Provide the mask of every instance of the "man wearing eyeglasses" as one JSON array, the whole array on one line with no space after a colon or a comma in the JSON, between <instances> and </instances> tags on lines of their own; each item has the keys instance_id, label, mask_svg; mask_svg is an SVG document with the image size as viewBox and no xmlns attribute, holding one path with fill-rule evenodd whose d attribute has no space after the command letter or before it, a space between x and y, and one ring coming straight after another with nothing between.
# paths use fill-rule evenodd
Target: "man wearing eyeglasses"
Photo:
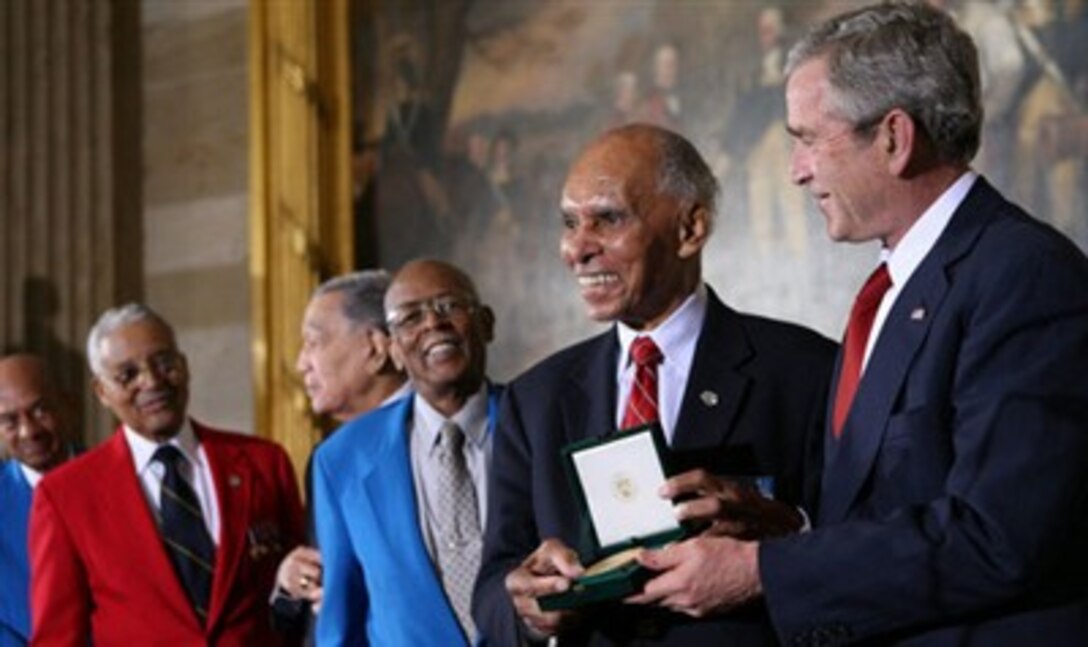
<instances>
[{"instance_id":1,"label":"man wearing eyeglasses","mask_svg":"<svg viewBox=\"0 0 1088 647\"><path fill-rule=\"evenodd\" d=\"M283 640L271 627L266 601L280 556L302 538L301 506L291 463L280 446L258 438L214 430L188 418L189 369L169 324L147 306L131 304L104 312L89 334L87 347L96 395L122 423L116 433L99 447L49 473L38 486L32 507L30 530L32 645L129 645L283 645Z\"/></svg>"},{"instance_id":2,"label":"man wearing eyeglasses","mask_svg":"<svg viewBox=\"0 0 1088 647\"><path fill-rule=\"evenodd\" d=\"M479 566L493 423L499 390L485 380L486 346L493 338L494 317L490 308L481 303L472 280L453 265L431 260L409 262L395 276L384 298L394 361L406 370L416 394L355 419L318 447L313 473L317 535L323 558L324 596L317 623L317 644L445 645L472 644L480 638L470 617L471 591Z\"/></svg>"}]
</instances>

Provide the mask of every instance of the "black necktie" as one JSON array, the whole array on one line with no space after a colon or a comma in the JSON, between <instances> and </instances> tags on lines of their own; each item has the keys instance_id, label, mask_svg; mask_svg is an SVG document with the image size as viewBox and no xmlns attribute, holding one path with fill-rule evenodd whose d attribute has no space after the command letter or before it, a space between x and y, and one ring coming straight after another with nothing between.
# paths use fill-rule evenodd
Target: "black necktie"
<instances>
[{"instance_id":1,"label":"black necktie","mask_svg":"<svg viewBox=\"0 0 1088 647\"><path fill-rule=\"evenodd\" d=\"M215 548L202 516L200 504L193 489L180 473L180 464L187 460L175 446L163 445L156 450L152 460L162 463L165 469L161 485L160 510L160 528L163 540L178 575L194 608L202 622L206 621L213 578Z\"/></svg>"}]
</instances>

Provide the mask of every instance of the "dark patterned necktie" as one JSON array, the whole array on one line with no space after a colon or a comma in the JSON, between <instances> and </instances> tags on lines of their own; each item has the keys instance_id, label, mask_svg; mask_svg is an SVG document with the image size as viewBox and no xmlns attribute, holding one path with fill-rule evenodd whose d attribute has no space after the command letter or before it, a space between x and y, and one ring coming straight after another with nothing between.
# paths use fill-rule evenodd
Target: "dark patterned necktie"
<instances>
[{"instance_id":1,"label":"dark patterned necktie","mask_svg":"<svg viewBox=\"0 0 1088 647\"><path fill-rule=\"evenodd\" d=\"M658 365L663 359L663 354L650 337L640 336L633 341L630 348L630 357L636 367L636 371L621 424L621 430L659 421L658 402Z\"/></svg>"},{"instance_id":2,"label":"dark patterned necktie","mask_svg":"<svg viewBox=\"0 0 1088 647\"><path fill-rule=\"evenodd\" d=\"M437 532L436 543L436 556L443 586L470 643L475 639L476 631L471 615L471 600L474 583L479 569L481 553L481 535L477 497L474 484L466 464L463 449L465 438L463 431L454 423L446 421L441 428L438 452L438 494L434 514Z\"/></svg>"},{"instance_id":3,"label":"dark patterned necktie","mask_svg":"<svg viewBox=\"0 0 1088 647\"><path fill-rule=\"evenodd\" d=\"M187 460L175 446L162 445L156 451L152 459L161 463L166 468L161 485L160 510L160 532L172 562L191 603L202 622L206 622L213 580L215 547L207 529L196 494L190 485L180 473L180 465Z\"/></svg>"},{"instance_id":4,"label":"dark patterned necktie","mask_svg":"<svg viewBox=\"0 0 1088 647\"><path fill-rule=\"evenodd\" d=\"M833 434L837 438L841 435L843 426L850 409L860 381L864 356L874 319L884 295L891 286L892 282L886 264L882 263L870 276L859 293L852 309L843 345L843 356L834 406L833 417Z\"/></svg>"}]
</instances>

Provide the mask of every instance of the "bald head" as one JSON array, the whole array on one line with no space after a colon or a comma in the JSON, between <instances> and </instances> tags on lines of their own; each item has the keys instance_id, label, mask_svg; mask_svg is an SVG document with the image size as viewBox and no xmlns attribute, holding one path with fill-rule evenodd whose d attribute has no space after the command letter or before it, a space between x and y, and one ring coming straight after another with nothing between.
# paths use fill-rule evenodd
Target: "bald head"
<instances>
[{"instance_id":1,"label":"bald head","mask_svg":"<svg viewBox=\"0 0 1088 647\"><path fill-rule=\"evenodd\" d=\"M572 171L583 163L594 164L594 159L607 154L625 157L631 166L646 174L641 180L647 189L704 207L711 220L716 215L719 184L708 164L690 141L673 131L650 124L634 123L607 131L590 143L584 150L573 167Z\"/></svg>"},{"instance_id":2,"label":"bald head","mask_svg":"<svg viewBox=\"0 0 1088 647\"><path fill-rule=\"evenodd\" d=\"M45 363L38 357L28 354L16 354L0 358L0 438L7 452L18 461L43 473L64 461L67 451L67 443L76 437L74 409Z\"/></svg>"},{"instance_id":3,"label":"bald head","mask_svg":"<svg viewBox=\"0 0 1088 647\"><path fill-rule=\"evenodd\" d=\"M434 259L422 259L407 262L395 274L386 293L385 306L388 313L391 302L399 298L398 293L404 291L405 286L420 283L445 285L450 289L468 296L474 300L478 300L478 295L475 284L469 276L459 268L449 263Z\"/></svg>"}]
</instances>

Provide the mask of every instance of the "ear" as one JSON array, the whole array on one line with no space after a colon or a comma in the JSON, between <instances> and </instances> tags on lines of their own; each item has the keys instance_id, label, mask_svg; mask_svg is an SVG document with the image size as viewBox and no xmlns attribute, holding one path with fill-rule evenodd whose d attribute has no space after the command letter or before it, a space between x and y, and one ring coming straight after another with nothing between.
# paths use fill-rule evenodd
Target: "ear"
<instances>
[{"instance_id":1,"label":"ear","mask_svg":"<svg viewBox=\"0 0 1088 647\"><path fill-rule=\"evenodd\" d=\"M388 335L383 331L379 329L370 327L366 332L367 337L369 344L369 357L367 357L367 361L374 373L378 372L390 361L391 341Z\"/></svg>"},{"instance_id":2,"label":"ear","mask_svg":"<svg viewBox=\"0 0 1088 647\"><path fill-rule=\"evenodd\" d=\"M711 215L706 206L699 204L693 204L680 216L678 231L679 244L677 253L680 258L686 259L699 255L709 236L711 224L710 220Z\"/></svg>"},{"instance_id":3,"label":"ear","mask_svg":"<svg viewBox=\"0 0 1088 647\"><path fill-rule=\"evenodd\" d=\"M901 109L896 108L888 112L878 126L877 143L881 148L886 157L888 171L896 177L902 177L915 159L915 149L917 142L918 130L914 119Z\"/></svg>"},{"instance_id":4,"label":"ear","mask_svg":"<svg viewBox=\"0 0 1088 647\"><path fill-rule=\"evenodd\" d=\"M485 343L489 343L493 341L494 337L495 316L493 311L488 305L481 305L478 315L478 319L482 338Z\"/></svg>"},{"instance_id":5,"label":"ear","mask_svg":"<svg viewBox=\"0 0 1088 647\"><path fill-rule=\"evenodd\" d=\"M109 405L105 398L106 384L96 375L92 375L92 387L96 396L101 404L109 410Z\"/></svg>"}]
</instances>

